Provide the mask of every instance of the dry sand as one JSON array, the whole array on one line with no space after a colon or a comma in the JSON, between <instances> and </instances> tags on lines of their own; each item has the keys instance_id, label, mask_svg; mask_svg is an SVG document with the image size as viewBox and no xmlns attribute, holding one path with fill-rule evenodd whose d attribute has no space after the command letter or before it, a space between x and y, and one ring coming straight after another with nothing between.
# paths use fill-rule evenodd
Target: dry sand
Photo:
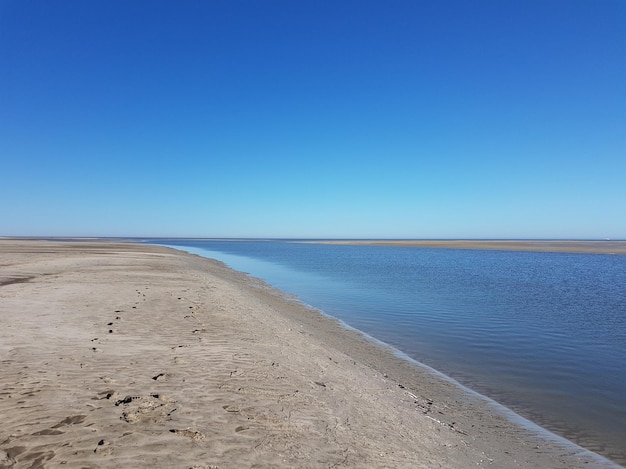
<instances>
[{"instance_id":1,"label":"dry sand","mask_svg":"<svg viewBox=\"0 0 626 469\"><path fill-rule=\"evenodd\" d=\"M306 241L311 243L328 244L394 246L430 248L475 249L488 250L527 251L550 252L590 253L607 254L626 254L626 241L600 240L583 241L579 240L325 240L323 241Z\"/></svg>"},{"instance_id":2,"label":"dry sand","mask_svg":"<svg viewBox=\"0 0 626 469\"><path fill-rule=\"evenodd\" d=\"M341 327L337 322L288 299L261 282L235 272L216 262L162 247L129 244L0 240L0 468L192 468L336 468L599 468L613 465L579 448L547 440L497 414L490 404L426 369L395 357L393 352Z\"/></svg>"}]
</instances>

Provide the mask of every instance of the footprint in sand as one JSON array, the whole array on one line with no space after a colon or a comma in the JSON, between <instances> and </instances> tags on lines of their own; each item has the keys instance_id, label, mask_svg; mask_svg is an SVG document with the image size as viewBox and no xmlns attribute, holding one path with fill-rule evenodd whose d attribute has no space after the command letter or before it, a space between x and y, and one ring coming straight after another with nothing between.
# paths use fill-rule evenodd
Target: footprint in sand
<instances>
[{"instance_id":1,"label":"footprint in sand","mask_svg":"<svg viewBox=\"0 0 626 469\"><path fill-rule=\"evenodd\" d=\"M59 430L47 429L49 430L44 430L33 433L32 436L48 436L64 434L65 432Z\"/></svg>"},{"instance_id":2,"label":"footprint in sand","mask_svg":"<svg viewBox=\"0 0 626 469\"><path fill-rule=\"evenodd\" d=\"M115 406L123 406L124 408L120 419L132 424L133 423L150 422L155 423L163 421L169 418L172 413L176 410L175 405L176 400L157 394L153 394L147 397L137 396L128 396L115 402Z\"/></svg>"},{"instance_id":3,"label":"footprint in sand","mask_svg":"<svg viewBox=\"0 0 626 469\"><path fill-rule=\"evenodd\" d=\"M193 431L189 429L182 430L174 429L170 429L169 431L177 435L186 437L190 438L194 440L200 440L205 438L205 435L198 431Z\"/></svg>"},{"instance_id":4,"label":"footprint in sand","mask_svg":"<svg viewBox=\"0 0 626 469\"><path fill-rule=\"evenodd\" d=\"M53 429L73 424L81 423L85 420L87 416L85 415L75 415L73 416L69 416L67 417L63 420L55 425L50 428L54 428Z\"/></svg>"},{"instance_id":5,"label":"footprint in sand","mask_svg":"<svg viewBox=\"0 0 626 469\"><path fill-rule=\"evenodd\" d=\"M110 443L105 441L106 440L102 439L98 441L97 445L93 451L93 452L101 455L106 456L113 454L113 448L111 448Z\"/></svg>"}]
</instances>

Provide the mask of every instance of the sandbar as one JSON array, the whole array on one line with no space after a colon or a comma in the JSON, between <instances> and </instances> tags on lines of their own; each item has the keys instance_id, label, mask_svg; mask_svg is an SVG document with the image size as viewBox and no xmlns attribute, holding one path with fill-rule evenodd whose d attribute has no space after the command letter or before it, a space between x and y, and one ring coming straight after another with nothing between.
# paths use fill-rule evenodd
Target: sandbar
<instances>
[{"instance_id":1,"label":"sandbar","mask_svg":"<svg viewBox=\"0 0 626 469\"><path fill-rule=\"evenodd\" d=\"M415 247L424 248L471 249L484 250L523 251L548 252L585 253L610 254L626 254L626 241L618 240L318 240L305 242L310 243L346 245L383 246Z\"/></svg>"},{"instance_id":2,"label":"sandbar","mask_svg":"<svg viewBox=\"0 0 626 469\"><path fill-rule=\"evenodd\" d=\"M234 271L219 262L164 247L127 243L85 241L75 242L0 239L0 417L0 468L118 468L123 467L178 468L464 468L473 467L522 468L605 468L618 466L581 448L516 423L483 398L470 393L423 366L399 358L396 353L253 278Z\"/></svg>"}]
</instances>

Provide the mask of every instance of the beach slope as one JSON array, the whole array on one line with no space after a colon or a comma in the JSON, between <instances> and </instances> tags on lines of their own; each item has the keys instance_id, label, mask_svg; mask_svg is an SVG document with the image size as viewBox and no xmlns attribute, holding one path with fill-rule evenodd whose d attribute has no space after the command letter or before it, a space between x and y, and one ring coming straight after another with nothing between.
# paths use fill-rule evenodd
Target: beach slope
<instances>
[{"instance_id":1,"label":"beach slope","mask_svg":"<svg viewBox=\"0 0 626 469\"><path fill-rule=\"evenodd\" d=\"M0 468L33 468L44 467L93 468L147 467L156 468L238 468L243 467L306 468L457 468L480 467L515 468L609 468L612 464L576 447L549 440L509 421L487 402L422 367L397 358L394 353L266 286L217 262L162 247L134 244L16 240L0 240Z\"/></svg>"}]
</instances>

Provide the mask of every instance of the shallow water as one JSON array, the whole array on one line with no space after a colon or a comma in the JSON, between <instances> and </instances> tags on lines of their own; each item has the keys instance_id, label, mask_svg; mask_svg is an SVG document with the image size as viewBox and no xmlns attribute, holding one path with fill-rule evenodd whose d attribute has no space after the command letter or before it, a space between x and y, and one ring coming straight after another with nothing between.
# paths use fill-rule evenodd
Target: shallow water
<instances>
[{"instance_id":1,"label":"shallow water","mask_svg":"<svg viewBox=\"0 0 626 469\"><path fill-rule=\"evenodd\" d=\"M471 388L501 403L548 429L621 464L626 462L626 256L608 255L367 246L322 245L275 241L230 241L153 240L149 242L174 246L222 261L233 268L251 274L366 333L395 347L409 356L442 372Z\"/></svg>"}]
</instances>

